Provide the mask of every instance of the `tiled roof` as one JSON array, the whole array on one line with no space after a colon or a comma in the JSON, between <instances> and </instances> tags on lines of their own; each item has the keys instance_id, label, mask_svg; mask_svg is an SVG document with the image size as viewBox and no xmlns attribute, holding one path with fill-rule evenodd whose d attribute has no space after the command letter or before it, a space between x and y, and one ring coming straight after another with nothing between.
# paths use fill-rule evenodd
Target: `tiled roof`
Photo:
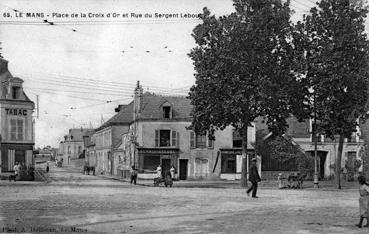
<instances>
[{"instance_id":1,"label":"tiled roof","mask_svg":"<svg viewBox=\"0 0 369 234\"><path fill-rule=\"evenodd\" d=\"M83 141L83 136L90 136L94 133L94 129L89 129L78 128L74 129L70 129L69 132L68 136L73 136L73 139L67 141Z\"/></svg>"},{"instance_id":2,"label":"tiled roof","mask_svg":"<svg viewBox=\"0 0 369 234\"><path fill-rule=\"evenodd\" d=\"M119 112L112 117L102 125L98 128L95 130L98 131L109 126L113 125L126 124L130 124L133 120L133 101L130 103L119 111Z\"/></svg>"},{"instance_id":3,"label":"tiled roof","mask_svg":"<svg viewBox=\"0 0 369 234\"><path fill-rule=\"evenodd\" d=\"M157 95L147 92L143 94L141 104L141 112L138 119L163 119L163 112L162 105L166 103L170 104L172 108L172 119L176 120L177 119L191 119L190 114L192 109L192 105L190 104L190 100L185 97L181 96L169 96Z\"/></svg>"}]
</instances>

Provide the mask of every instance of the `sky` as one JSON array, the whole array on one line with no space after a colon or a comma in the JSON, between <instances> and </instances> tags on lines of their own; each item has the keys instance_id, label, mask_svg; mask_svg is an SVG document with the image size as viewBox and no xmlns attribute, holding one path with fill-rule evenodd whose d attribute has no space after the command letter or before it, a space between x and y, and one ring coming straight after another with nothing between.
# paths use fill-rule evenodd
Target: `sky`
<instances>
[{"instance_id":1,"label":"sky","mask_svg":"<svg viewBox=\"0 0 369 234\"><path fill-rule=\"evenodd\" d=\"M192 61L187 55L195 45L191 34L194 27L202 22L195 17L185 17L201 13L204 6L217 16L228 14L234 11L231 0L104 0L65 0L61 1L41 0L0 0L0 37L2 56L9 61L9 70L13 75L24 80L24 91L34 103L39 98L39 109L34 111L35 123L35 147L43 147L47 145L57 147L70 128L96 128L115 114L114 108L121 104L126 104L131 101L135 85L139 80L144 90L169 95L186 95L195 81ZM313 0L293 0L291 4L296 13L293 17L297 19L313 5Z\"/></svg>"}]
</instances>

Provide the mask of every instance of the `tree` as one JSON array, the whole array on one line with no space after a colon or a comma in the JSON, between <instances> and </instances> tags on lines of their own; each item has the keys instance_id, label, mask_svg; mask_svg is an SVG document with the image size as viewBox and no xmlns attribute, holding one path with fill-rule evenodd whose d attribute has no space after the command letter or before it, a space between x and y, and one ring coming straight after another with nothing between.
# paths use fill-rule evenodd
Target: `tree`
<instances>
[{"instance_id":1,"label":"tree","mask_svg":"<svg viewBox=\"0 0 369 234\"><path fill-rule=\"evenodd\" d=\"M368 75L369 63L368 56L369 46L365 30L364 20L368 11L361 3L361 1L355 1L343 0L339 1L333 0L321 0L316 7L312 8L309 15L303 17L303 22L297 22L294 38L294 42L298 49L304 50L305 60L305 79L310 91L310 104L315 107L310 109L315 111L313 115L319 122L317 131L333 139L339 137L338 153L336 158L335 169L337 188L341 188L340 174L342 166L341 163L344 138L350 137L353 132L355 132L358 124L358 118L363 117L367 110L369 76Z\"/></svg>"},{"instance_id":2,"label":"tree","mask_svg":"<svg viewBox=\"0 0 369 234\"><path fill-rule=\"evenodd\" d=\"M293 108L300 105L307 91L299 83L298 73L294 70L297 62L294 47L292 43L292 28L290 20L291 11L289 7L289 1L284 3L280 0L234 0L235 12L229 15L217 18L205 7L201 17L202 23L195 27L192 35L198 45L190 51L189 55L195 67L196 84L190 90L189 97L194 107L192 113L193 120L191 126L194 131L201 134L208 133L210 139L214 139L214 132L232 126L239 131L242 137L242 151L245 158L247 151L247 127L259 116L264 117L270 131L278 135L286 130L287 125L286 120ZM246 187L247 163L245 159L242 167L241 185Z\"/></svg>"}]
</instances>

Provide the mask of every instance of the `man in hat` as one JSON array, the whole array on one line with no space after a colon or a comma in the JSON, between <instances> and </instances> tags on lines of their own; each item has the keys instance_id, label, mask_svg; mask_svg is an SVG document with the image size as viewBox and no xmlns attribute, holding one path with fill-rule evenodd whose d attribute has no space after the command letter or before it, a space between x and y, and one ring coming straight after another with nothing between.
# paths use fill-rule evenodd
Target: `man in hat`
<instances>
[{"instance_id":1,"label":"man in hat","mask_svg":"<svg viewBox=\"0 0 369 234\"><path fill-rule=\"evenodd\" d=\"M258 183L259 182L261 181L256 164L257 159L255 158L253 158L251 164L251 166L249 174L249 180L252 184L252 186L247 190L247 194L249 197L249 194L252 190L252 197L255 198L259 198L256 196Z\"/></svg>"}]
</instances>

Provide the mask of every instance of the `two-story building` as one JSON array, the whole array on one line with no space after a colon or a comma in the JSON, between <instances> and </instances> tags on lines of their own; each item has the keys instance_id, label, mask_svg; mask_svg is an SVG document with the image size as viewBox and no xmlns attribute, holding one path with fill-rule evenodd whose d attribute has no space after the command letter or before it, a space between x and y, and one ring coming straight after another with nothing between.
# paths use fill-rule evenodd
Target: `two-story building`
<instances>
[{"instance_id":1,"label":"two-story building","mask_svg":"<svg viewBox=\"0 0 369 234\"><path fill-rule=\"evenodd\" d=\"M83 137L91 135L94 131L94 129L74 128L76 129L69 129L69 130L68 134L64 136L64 141L60 142L59 147L59 159L63 159L63 163L66 164L70 164L71 160L77 159L80 158L84 158L84 151L85 149L84 144Z\"/></svg>"},{"instance_id":2,"label":"two-story building","mask_svg":"<svg viewBox=\"0 0 369 234\"><path fill-rule=\"evenodd\" d=\"M27 96L23 90L23 80L17 77L13 77L8 68L8 62L0 57L0 135L0 165L0 172L13 171L14 164L18 162L23 164L29 166L34 164L33 154L34 142L34 124L32 116L34 108L34 104Z\"/></svg>"},{"instance_id":3,"label":"two-story building","mask_svg":"<svg viewBox=\"0 0 369 234\"><path fill-rule=\"evenodd\" d=\"M106 174L113 174L115 166L114 165L113 151L120 143L122 139L122 134L129 132L129 125L132 121L133 115L133 102L128 105L120 105L118 109L117 108L118 113L111 118L98 128L94 131L96 132L92 135L94 148L89 150L89 154L93 154L96 159L96 167L97 173ZM90 166L95 166L91 164Z\"/></svg>"},{"instance_id":4,"label":"two-story building","mask_svg":"<svg viewBox=\"0 0 369 234\"><path fill-rule=\"evenodd\" d=\"M209 140L208 136L204 135L199 135L187 128L191 125L192 118L190 115L192 108L190 100L185 97L156 95L148 92L143 93L142 88L138 82L135 93L133 104L133 121L130 128L129 136L134 149L130 151L131 153L130 161L134 163L139 169L139 177L144 178L153 178L155 170L160 164L164 173L174 166L178 179L218 177L232 179L241 178L241 173L242 163L240 138L235 132L232 127L228 127L224 130L215 132L215 141ZM253 154L253 148L252 144L255 140L255 132L253 127L249 129L248 143L249 153Z\"/></svg>"}]
</instances>

